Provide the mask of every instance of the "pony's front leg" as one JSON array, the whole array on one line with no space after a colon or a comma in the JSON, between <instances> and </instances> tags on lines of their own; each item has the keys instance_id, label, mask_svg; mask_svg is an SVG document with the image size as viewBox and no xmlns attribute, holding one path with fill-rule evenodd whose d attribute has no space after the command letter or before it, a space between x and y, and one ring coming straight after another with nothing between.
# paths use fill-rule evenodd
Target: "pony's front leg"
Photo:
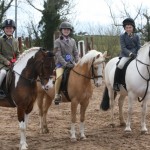
<instances>
[{"instance_id":1,"label":"pony's front leg","mask_svg":"<svg viewBox=\"0 0 150 150\"><path fill-rule=\"evenodd\" d=\"M128 92L128 114L127 121L126 125L125 132L131 132L131 126L130 128L131 121L132 109L133 101L135 98L135 97L130 91L130 95Z\"/></svg>"},{"instance_id":2,"label":"pony's front leg","mask_svg":"<svg viewBox=\"0 0 150 150\"><path fill-rule=\"evenodd\" d=\"M119 114L120 126L125 126L126 124L124 120L123 108L124 100L126 96L122 95L121 94L118 100L119 110Z\"/></svg>"},{"instance_id":3,"label":"pony's front leg","mask_svg":"<svg viewBox=\"0 0 150 150\"><path fill-rule=\"evenodd\" d=\"M86 137L84 133L84 126L85 114L87 107L89 103L89 98L88 100L84 100L83 103L79 104L81 105L80 110L80 129L81 139L84 140L86 139Z\"/></svg>"},{"instance_id":4,"label":"pony's front leg","mask_svg":"<svg viewBox=\"0 0 150 150\"><path fill-rule=\"evenodd\" d=\"M143 134L147 134L148 132L146 125L146 119L147 105L147 99L144 99L142 105L142 111L141 124L142 129L141 130L142 135Z\"/></svg>"},{"instance_id":5,"label":"pony's front leg","mask_svg":"<svg viewBox=\"0 0 150 150\"><path fill-rule=\"evenodd\" d=\"M43 109L42 110L43 112L43 116L41 121L42 123L42 127L41 130L42 128L42 133L48 133L49 131L48 127L47 126L47 116L48 110L51 104L52 104L52 99L53 101L52 97L49 97L46 93L45 97L44 101L45 100L43 104Z\"/></svg>"},{"instance_id":6,"label":"pony's front leg","mask_svg":"<svg viewBox=\"0 0 150 150\"><path fill-rule=\"evenodd\" d=\"M114 97L115 92L111 89L109 89L110 105L111 111L111 124L110 124L113 128L115 126L114 121L114 101L115 95Z\"/></svg>"},{"instance_id":7,"label":"pony's front leg","mask_svg":"<svg viewBox=\"0 0 150 150\"><path fill-rule=\"evenodd\" d=\"M70 129L71 136L71 140L72 142L76 142L77 141L76 136L75 132L76 133L75 129L76 115L78 103L74 98L71 103L71 131Z\"/></svg>"},{"instance_id":8,"label":"pony's front leg","mask_svg":"<svg viewBox=\"0 0 150 150\"><path fill-rule=\"evenodd\" d=\"M26 142L26 125L27 124L26 120L27 122L26 118L28 118L26 114L25 116L25 112L23 110L19 109L17 109L19 124L21 138L20 139L21 150L25 150L28 149L28 146Z\"/></svg>"}]
</instances>

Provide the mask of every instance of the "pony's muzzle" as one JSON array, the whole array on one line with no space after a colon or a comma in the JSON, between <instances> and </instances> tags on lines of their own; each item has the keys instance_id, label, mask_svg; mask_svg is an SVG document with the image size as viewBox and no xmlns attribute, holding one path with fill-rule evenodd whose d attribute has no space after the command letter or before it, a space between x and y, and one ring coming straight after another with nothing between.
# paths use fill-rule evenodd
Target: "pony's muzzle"
<instances>
[{"instance_id":1,"label":"pony's muzzle","mask_svg":"<svg viewBox=\"0 0 150 150\"><path fill-rule=\"evenodd\" d=\"M42 85L42 88L47 91L48 90L54 86L53 81L53 79L51 77L46 85Z\"/></svg>"}]
</instances>

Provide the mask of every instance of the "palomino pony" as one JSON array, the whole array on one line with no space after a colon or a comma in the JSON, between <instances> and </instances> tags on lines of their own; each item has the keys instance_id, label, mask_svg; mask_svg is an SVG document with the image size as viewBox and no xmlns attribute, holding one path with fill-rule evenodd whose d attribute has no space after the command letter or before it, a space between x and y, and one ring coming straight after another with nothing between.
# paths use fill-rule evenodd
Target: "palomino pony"
<instances>
[{"instance_id":1,"label":"palomino pony","mask_svg":"<svg viewBox=\"0 0 150 150\"><path fill-rule=\"evenodd\" d=\"M76 141L76 134L75 127L76 117L77 107L79 103L80 105L80 128L81 138L85 140L86 137L84 133L84 127L85 113L88 106L90 97L92 96L93 90L91 80L92 78L94 81L95 86L99 87L102 83L103 71L104 67L104 63L107 52L102 53L95 50L90 50L87 54L83 56L76 66L70 71L70 75L68 81L68 94L71 101L71 133L71 140L72 142ZM47 124L46 122L46 118L48 109L50 106L54 97L54 92L55 94L54 88L50 89L48 89L50 90L45 92L45 91L39 88L39 90L37 100L38 108L39 106L40 124L41 132L44 133L48 132ZM63 101L66 101L66 99L63 94ZM46 96L44 100L44 95Z\"/></svg>"},{"instance_id":2,"label":"palomino pony","mask_svg":"<svg viewBox=\"0 0 150 150\"><path fill-rule=\"evenodd\" d=\"M131 132L131 126L130 128L131 121L132 107L133 101L137 100L138 99L141 103L142 101L142 109L141 128L141 132L143 133L147 133L147 129L145 119L146 121L146 118L147 102L150 96L150 87L149 83L150 79L150 41L143 46L141 48L138 52L138 54L137 58L130 63L126 71L125 79L126 83L126 91L122 86L119 95L120 93L119 104L119 116L121 125L126 123L124 121L122 109L126 95L128 96L128 117L127 119L125 131L130 132ZM116 68L116 64L119 59L118 60L118 57L112 59L106 64L105 71L105 78L106 86L103 98L101 104L101 108L106 111L109 107L109 98L111 102L111 109L112 123L113 125L113 121L114 111L113 113L114 106L114 102L115 92L113 91L114 73Z\"/></svg>"},{"instance_id":3,"label":"palomino pony","mask_svg":"<svg viewBox=\"0 0 150 150\"><path fill-rule=\"evenodd\" d=\"M21 137L20 142L21 146L21 150L27 149L28 146L26 142L26 131L28 115L32 110L35 101L37 96L37 83L36 85L37 80L39 80L44 88L49 89L47 88L51 88L52 84L52 82L48 82L53 71L52 66L53 63L54 65L54 60L53 56L55 56L50 52L44 52L42 48L36 47L25 51L18 59L15 63L13 67L9 76L12 78L10 84L6 86L8 87L7 92L7 96L5 99L1 99L0 102L0 106L7 107L17 107L17 112L20 130Z\"/></svg>"}]
</instances>

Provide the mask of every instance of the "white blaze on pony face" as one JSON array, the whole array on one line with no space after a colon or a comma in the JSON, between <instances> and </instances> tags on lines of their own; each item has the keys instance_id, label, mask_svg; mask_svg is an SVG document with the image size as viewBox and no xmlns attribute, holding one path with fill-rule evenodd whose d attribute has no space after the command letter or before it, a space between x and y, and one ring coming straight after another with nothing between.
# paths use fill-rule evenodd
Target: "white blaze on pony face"
<instances>
[{"instance_id":1,"label":"white blaze on pony face","mask_svg":"<svg viewBox=\"0 0 150 150\"><path fill-rule=\"evenodd\" d=\"M50 78L47 84L46 85L42 85L42 88L45 90L50 90L48 89L53 88L54 84L53 83L53 78Z\"/></svg>"},{"instance_id":2,"label":"white blaze on pony face","mask_svg":"<svg viewBox=\"0 0 150 150\"><path fill-rule=\"evenodd\" d=\"M34 49L33 47L31 51L31 49L25 51L18 59L14 66L13 71L16 72L15 75L15 87L16 87L20 77L22 77L19 75L21 75L23 70L26 66L28 61L32 56L33 58L39 49L39 47L34 47Z\"/></svg>"},{"instance_id":3,"label":"white blaze on pony face","mask_svg":"<svg viewBox=\"0 0 150 150\"><path fill-rule=\"evenodd\" d=\"M99 52L99 53L95 58L95 60L93 64L94 71L94 75L98 77L95 77L94 82L95 86L97 86L97 87L102 85L103 79L104 64L105 58L107 56L107 52L103 52L105 53L103 54Z\"/></svg>"}]
</instances>

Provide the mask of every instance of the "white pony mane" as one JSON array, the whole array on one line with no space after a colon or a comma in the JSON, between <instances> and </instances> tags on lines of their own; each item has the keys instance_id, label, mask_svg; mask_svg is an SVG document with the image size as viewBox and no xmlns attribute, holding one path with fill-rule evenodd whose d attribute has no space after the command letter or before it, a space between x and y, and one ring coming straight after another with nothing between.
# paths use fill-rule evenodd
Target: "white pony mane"
<instances>
[{"instance_id":1,"label":"white pony mane","mask_svg":"<svg viewBox=\"0 0 150 150\"><path fill-rule=\"evenodd\" d=\"M88 53L83 56L79 62L80 66L81 65L88 62L93 60L93 58L99 54L100 54L101 57L102 55L102 53L96 50L90 50Z\"/></svg>"},{"instance_id":2,"label":"white pony mane","mask_svg":"<svg viewBox=\"0 0 150 150\"><path fill-rule=\"evenodd\" d=\"M146 50L149 50L149 47L150 47L150 42L147 42L143 46L141 46L141 48L139 49L138 54L140 54L140 53L147 53L147 51ZM146 50L144 50L145 48ZM147 49L148 48L148 49Z\"/></svg>"},{"instance_id":3,"label":"white pony mane","mask_svg":"<svg viewBox=\"0 0 150 150\"><path fill-rule=\"evenodd\" d=\"M15 63L16 64L21 60L22 60L23 57L30 53L34 51L37 51L41 48L39 47L34 47L32 48L31 48L27 50L24 51L19 57Z\"/></svg>"}]
</instances>

